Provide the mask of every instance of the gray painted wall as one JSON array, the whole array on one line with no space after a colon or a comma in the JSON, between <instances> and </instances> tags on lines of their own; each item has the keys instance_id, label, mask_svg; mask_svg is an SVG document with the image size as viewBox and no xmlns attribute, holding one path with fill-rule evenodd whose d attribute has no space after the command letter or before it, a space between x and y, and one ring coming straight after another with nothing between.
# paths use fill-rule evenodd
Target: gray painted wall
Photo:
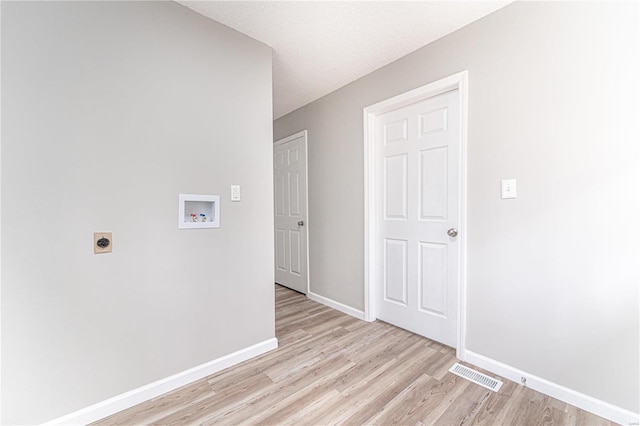
<instances>
[{"instance_id":1,"label":"gray painted wall","mask_svg":"<svg viewBox=\"0 0 640 426\"><path fill-rule=\"evenodd\" d=\"M271 49L173 2L2 2L2 424L40 423L274 337L272 173ZM178 193L220 194L222 200L221 229L177 230ZM113 231L113 254L93 255L92 232ZM229 184L242 184L242 202L229 202Z\"/></svg>"},{"instance_id":2,"label":"gray painted wall","mask_svg":"<svg viewBox=\"0 0 640 426\"><path fill-rule=\"evenodd\" d=\"M307 128L309 132L309 214L311 291L353 307L363 310L363 108L468 68L470 81L468 168L468 309L467 349L634 412L639 412L639 319L640 198L636 185L640 178L639 82L638 3L595 3L517 2L350 84L274 122L274 140ZM518 178L518 199L500 200L500 178Z\"/></svg>"}]
</instances>

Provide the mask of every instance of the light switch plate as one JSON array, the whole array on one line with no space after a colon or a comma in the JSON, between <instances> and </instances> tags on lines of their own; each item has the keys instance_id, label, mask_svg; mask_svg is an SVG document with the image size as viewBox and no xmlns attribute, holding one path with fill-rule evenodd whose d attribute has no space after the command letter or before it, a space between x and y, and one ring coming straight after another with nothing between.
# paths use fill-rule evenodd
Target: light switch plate
<instances>
[{"instance_id":1,"label":"light switch plate","mask_svg":"<svg viewBox=\"0 0 640 426\"><path fill-rule=\"evenodd\" d=\"M231 185L231 201L241 201L241 189L240 185Z\"/></svg>"},{"instance_id":2,"label":"light switch plate","mask_svg":"<svg viewBox=\"0 0 640 426\"><path fill-rule=\"evenodd\" d=\"M517 192L516 179L506 179L501 181L501 199L512 199L517 198Z\"/></svg>"},{"instance_id":3,"label":"light switch plate","mask_svg":"<svg viewBox=\"0 0 640 426\"><path fill-rule=\"evenodd\" d=\"M94 249L94 254L108 253L112 252L113 243L112 232L95 232L93 241ZM108 240L108 244L104 247L104 241L99 244L98 242L104 238Z\"/></svg>"}]
</instances>

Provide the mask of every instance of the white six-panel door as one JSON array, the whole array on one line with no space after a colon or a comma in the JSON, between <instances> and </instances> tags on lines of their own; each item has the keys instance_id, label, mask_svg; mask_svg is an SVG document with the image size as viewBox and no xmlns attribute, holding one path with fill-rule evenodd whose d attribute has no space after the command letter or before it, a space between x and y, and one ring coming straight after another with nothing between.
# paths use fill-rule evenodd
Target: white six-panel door
<instances>
[{"instance_id":1,"label":"white six-panel door","mask_svg":"<svg viewBox=\"0 0 640 426\"><path fill-rule=\"evenodd\" d=\"M459 158L460 142L458 92L454 90L396 110L379 115L376 120L376 139L377 243L376 279L377 318L445 344L455 347L457 339L458 297L458 240L454 235L459 222Z\"/></svg>"},{"instance_id":2,"label":"white six-panel door","mask_svg":"<svg viewBox=\"0 0 640 426\"><path fill-rule=\"evenodd\" d=\"M307 180L306 131L274 142L274 181L275 237L275 279L277 283L306 294L308 292L307 245Z\"/></svg>"}]
</instances>

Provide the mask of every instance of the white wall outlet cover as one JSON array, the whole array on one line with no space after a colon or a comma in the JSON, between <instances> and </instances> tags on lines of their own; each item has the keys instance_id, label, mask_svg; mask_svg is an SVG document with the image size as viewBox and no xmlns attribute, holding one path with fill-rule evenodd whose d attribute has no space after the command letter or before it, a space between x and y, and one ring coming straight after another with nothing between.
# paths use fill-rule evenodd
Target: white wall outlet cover
<instances>
[{"instance_id":1,"label":"white wall outlet cover","mask_svg":"<svg viewBox=\"0 0 640 426\"><path fill-rule=\"evenodd\" d=\"M501 181L501 199L510 199L517 198L517 192L516 179L506 179Z\"/></svg>"},{"instance_id":2,"label":"white wall outlet cover","mask_svg":"<svg viewBox=\"0 0 640 426\"><path fill-rule=\"evenodd\" d=\"M231 185L230 190L231 188L231 201L240 201L241 199L241 189L240 185Z\"/></svg>"}]
</instances>

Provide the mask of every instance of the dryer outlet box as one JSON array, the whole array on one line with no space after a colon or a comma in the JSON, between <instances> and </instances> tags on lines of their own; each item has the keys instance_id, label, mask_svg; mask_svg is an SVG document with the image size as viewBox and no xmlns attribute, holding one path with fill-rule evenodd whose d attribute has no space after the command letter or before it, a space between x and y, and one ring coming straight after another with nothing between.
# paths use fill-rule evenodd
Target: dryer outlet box
<instances>
[{"instance_id":1,"label":"dryer outlet box","mask_svg":"<svg viewBox=\"0 0 640 426\"><path fill-rule=\"evenodd\" d=\"M94 254L108 253L112 252L113 243L112 232L95 232L93 240L94 250Z\"/></svg>"}]
</instances>

